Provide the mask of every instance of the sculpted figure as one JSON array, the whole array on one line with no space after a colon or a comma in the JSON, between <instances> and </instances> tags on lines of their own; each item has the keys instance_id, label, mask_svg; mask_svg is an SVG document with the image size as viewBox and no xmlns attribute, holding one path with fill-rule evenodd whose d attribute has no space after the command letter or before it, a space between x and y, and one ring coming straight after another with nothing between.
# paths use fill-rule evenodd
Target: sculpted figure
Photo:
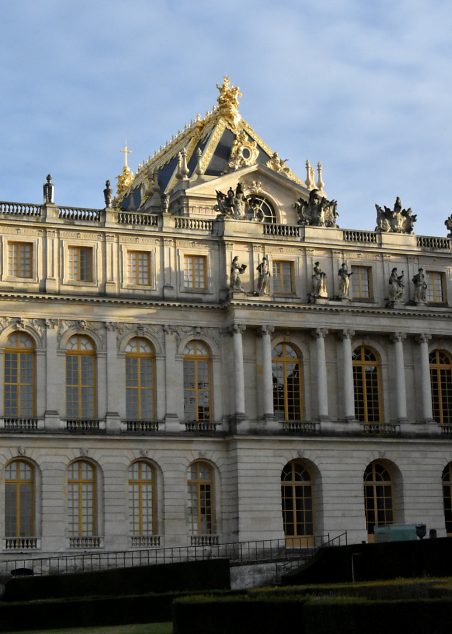
<instances>
[{"instance_id":1,"label":"sculpted figure","mask_svg":"<svg viewBox=\"0 0 452 634\"><path fill-rule=\"evenodd\" d=\"M54 184L53 184L51 175L49 174L46 178L46 182L43 186L43 191L44 203L53 204L54 202Z\"/></svg>"},{"instance_id":2,"label":"sculpted figure","mask_svg":"<svg viewBox=\"0 0 452 634\"><path fill-rule=\"evenodd\" d=\"M245 217L245 211L247 200L244 193L242 184L239 182L236 187L235 193L231 186L226 194L216 189L217 204L214 208L224 216L239 218Z\"/></svg>"},{"instance_id":3,"label":"sculpted figure","mask_svg":"<svg viewBox=\"0 0 452 634\"><path fill-rule=\"evenodd\" d=\"M247 267L245 264L240 265L238 261L238 256L235 256L232 261L231 265L230 274L230 291L240 291L245 292L241 285L240 275L243 274Z\"/></svg>"},{"instance_id":4,"label":"sculpted figure","mask_svg":"<svg viewBox=\"0 0 452 634\"><path fill-rule=\"evenodd\" d=\"M112 190L110 186L110 181L108 180L107 179L105 188L103 192L104 194L105 207L110 209L112 202L113 198L113 194Z\"/></svg>"},{"instance_id":5,"label":"sculpted figure","mask_svg":"<svg viewBox=\"0 0 452 634\"><path fill-rule=\"evenodd\" d=\"M269 282L270 276L268 256L266 254L260 263L257 267L258 275L259 275L258 280L257 291L258 295L263 295L268 294L269 290Z\"/></svg>"},{"instance_id":6,"label":"sculpted figure","mask_svg":"<svg viewBox=\"0 0 452 634\"><path fill-rule=\"evenodd\" d=\"M448 231L448 235L447 236L448 238L452 238L452 215L450 215L446 220L444 223Z\"/></svg>"},{"instance_id":7,"label":"sculpted figure","mask_svg":"<svg viewBox=\"0 0 452 634\"><path fill-rule=\"evenodd\" d=\"M403 282L404 274L403 270L400 276L398 275L397 268L393 268L389 280L389 300L393 303L402 299L404 284Z\"/></svg>"},{"instance_id":8,"label":"sculpted figure","mask_svg":"<svg viewBox=\"0 0 452 634\"><path fill-rule=\"evenodd\" d=\"M402 204L399 197L397 197L392 210L385 205L383 210L379 205L375 205L377 213L376 226L375 231L405 233L409 234L413 232L414 226L417 216L413 214L411 208L405 209L402 208Z\"/></svg>"},{"instance_id":9,"label":"sculpted figure","mask_svg":"<svg viewBox=\"0 0 452 634\"><path fill-rule=\"evenodd\" d=\"M412 281L414 285L414 301L417 303L425 303L426 299L426 293L427 285L424 273L422 268L418 268L418 273L413 276Z\"/></svg>"},{"instance_id":10,"label":"sculpted figure","mask_svg":"<svg viewBox=\"0 0 452 634\"><path fill-rule=\"evenodd\" d=\"M337 201L334 200L330 201L320 195L318 189L312 189L309 194L309 199L307 202L300 197L294 205L299 215L298 224L303 225L319 226L324 227L336 227L338 214L337 211Z\"/></svg>"},{"instance_id":11,"label":"sculpted figure","mask_svg":"<svg viewBox=\"0 0 452 634\"><path fill-rule=\"evenodd\" d=\"M311 295L314 299L317 298L327 298L326 279L326 274L321 270L319 262L315 262L313 270L312 281L312 291Z\"/></svg>"},{"instance_id":12,"label":"sculpted figure","mask_svg":"<svg viewBox=\"0 0 452 634\"><path fill-rule=\"evenodd\" d=\"M350 286L350 278L353 273L348 271L347 264L344 262L338 272L339 280L339 294L342 299L349 298Z\"/></svg>"}]
</instances>

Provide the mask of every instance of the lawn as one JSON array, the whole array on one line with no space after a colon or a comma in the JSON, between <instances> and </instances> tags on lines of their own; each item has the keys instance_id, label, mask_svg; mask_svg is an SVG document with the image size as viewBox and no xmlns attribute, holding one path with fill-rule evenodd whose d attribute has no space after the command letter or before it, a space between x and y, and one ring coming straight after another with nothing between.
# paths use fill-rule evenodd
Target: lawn
<instances>
[{"instance_id":1,"label":"lawn","mask_svg":"<svg viewBox=\"0 0 452 634\"><path fill-rule=\"evenodd\" d=\"M94 627L61 629L32 630L21 631L20 634L48 634L53 632L55 634L87 634L89 631L89 634L172 634L172 622L167 622L163 623L135 624L126 625ZM18 634L17 632L7 632L3 634Z\"/></svg>"}]
</instances>

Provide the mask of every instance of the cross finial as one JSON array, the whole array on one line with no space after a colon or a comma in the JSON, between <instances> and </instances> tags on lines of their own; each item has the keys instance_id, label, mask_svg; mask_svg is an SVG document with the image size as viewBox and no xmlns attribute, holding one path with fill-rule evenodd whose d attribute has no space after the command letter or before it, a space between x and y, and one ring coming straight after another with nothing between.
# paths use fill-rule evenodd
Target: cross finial
<instances>
[{"instance_id":1,"label":"cross finial","mask_svg":"<svg viewBox=\"0 0 452 634\"><path fill-rule=\"evenodd\" d=\"M127 143L126 144L122 150L121 148L121 152L124 153L124 167L128 168L128 154L132 153L130 152L132 151L128 148Z\"/></svg>"}]
</instances>

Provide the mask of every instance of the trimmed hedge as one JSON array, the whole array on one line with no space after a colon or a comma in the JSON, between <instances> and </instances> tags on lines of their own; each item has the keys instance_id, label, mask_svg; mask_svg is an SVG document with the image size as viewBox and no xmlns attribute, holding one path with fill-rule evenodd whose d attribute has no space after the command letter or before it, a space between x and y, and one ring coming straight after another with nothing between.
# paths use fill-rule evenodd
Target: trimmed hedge
<instances>
[{"instance_id":1,"label":"trimmed hedge","mask_svg":"<svg viewBox=\"0 0 452 634\"><path fill-rule=\"evenodd\" d=\"M115 595L119 596L133 594L220 589L230 589L230 576L229 561L225 559L199 561L105 570L72 574L44 576L40 577L20 577L9 580L3 597L3 601L21 601L57 597L83 597L97 595Z\"/></svg>"},{"instance_id":2,"label":"trimmed hedge","mask_svg":"<svg viewBox=\"0 0 452 634\"><path fill-rule=\"evenodd\" d=\"M173 607L173 634L248 634L253 631L262 634L273 634L277 632L292 632L296 634L361 634L381 634L382 630L386 634L450 634L452 618L452 601L442 599L434 600L392 601L369 601L365 599L344 597L328 598L317 598L296 597L290 596L256 599L232 597L229 599L187 598L176 600Z\"/></svg>"}]
</instances>

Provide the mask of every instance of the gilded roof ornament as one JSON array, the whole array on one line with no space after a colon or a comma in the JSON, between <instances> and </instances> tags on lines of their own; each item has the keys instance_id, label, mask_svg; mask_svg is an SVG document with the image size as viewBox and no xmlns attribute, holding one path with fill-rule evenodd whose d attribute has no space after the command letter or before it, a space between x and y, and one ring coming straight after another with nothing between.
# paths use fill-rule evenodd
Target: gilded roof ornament
<instances>
[{"instance_id":1,"label":"gilded roof ornament","mask_svg":"<svg viewBox=\"0 0 452 634\"><path fill-rule=\"evenodd\" d=\"M114 201L114 205L118 203L127 191L133 181L134 175L132 171L128 165L128 155L131 151L126 144L125 146L121 151L124 155L124 166L121 174L117 176L117 193Z\"/></svg>"},{"instance_id":2,"label":"gilded roof ornament","mask_svg":"<svg viewBox=\"0 0 452 634\"><path fill-rule=\"evenodd\" d=\"M238 112L239 98L242 94L239 88L232 85L228 76L225 76L222 85L217 85L220 94L217 99L219 110L221 114L231 121L235 126L240 118L240 116Z\"/></svg>"}]
</instances>

